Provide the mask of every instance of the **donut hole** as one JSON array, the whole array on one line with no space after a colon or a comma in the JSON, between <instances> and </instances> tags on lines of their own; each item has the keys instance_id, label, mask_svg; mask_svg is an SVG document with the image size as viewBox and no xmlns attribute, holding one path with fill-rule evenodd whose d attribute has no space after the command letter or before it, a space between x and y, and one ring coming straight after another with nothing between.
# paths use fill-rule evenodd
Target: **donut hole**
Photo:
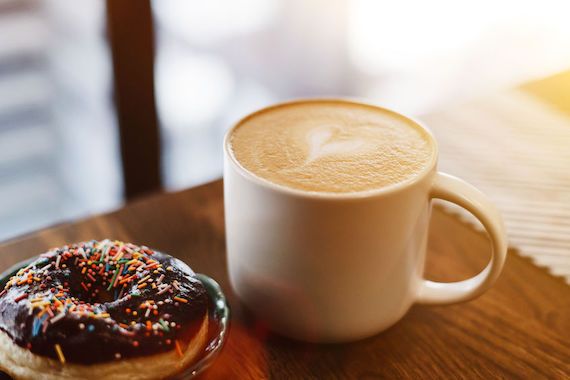
<instances>
[{"instance_id":1,"label":"donut hole","mask_svg":"<svg viewBox=\"0 0 570 380\"><path fill-rule=\"evenodd\" d=\"M77 299L86 303L93 304L97 303L102 304L114 301L115 299L115 291L109 291L103 286L94 286L90 287L88 292L84 290L81 285L79 289L75 289L75 293L70 289L72 291L72 295L76 297Z\"/></svg>"},{"instance_id":2,"label":"donut hole","mask_svg":"<svg viewBox=\"0 0 570 380\"><path fill-rule=\"evenodd\" d=\"M109 289L109 283L103 281L98 277L96 282L88 282L81 273L77 273L73 274L69 283L69 296L74 297L81 302L88 304L103 304L115 301L120 294L120 288L118 287ZM122 292L124 296L127 293L126 290Z\"/></svg>"},{"instance_id":3,"label":"donut hole","mask_svg":"<svg viewBox=\"0 0 570 380\"><path fill-rule=\"evenodd\" d=\"M102 288L97 288L94 290L99 290L98 292L94 292L94 296L93 294L88 295L87 300L84 301L92 304L97 303L103 304L105 303L112 302L115 300L115 296L114 292L108 291L106 289Z\"/></svg>"}]
</instances>

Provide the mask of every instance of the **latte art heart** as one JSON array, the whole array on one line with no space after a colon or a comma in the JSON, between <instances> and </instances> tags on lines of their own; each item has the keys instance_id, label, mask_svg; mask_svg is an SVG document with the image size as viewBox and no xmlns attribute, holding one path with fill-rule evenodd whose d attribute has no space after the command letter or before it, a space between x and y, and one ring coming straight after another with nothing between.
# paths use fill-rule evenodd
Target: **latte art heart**
<instances>
[{"instance_id":1,"label":"latte art heart","mask_svg":"<svg viewBox=\"0 0 570 380\"><path fill-rule=\"evenodd\" d=\"M432 161L435 151L431 137L411 120L380 108L342 101L302 101L268 108L250 116L233 129L228 140L229 147L239 164L256 176L279 185L310 192L342 193L357 192L386 187L416 177Z\"/></svg>"},{"instance_id":2,"label":"latte art heart","mask_svg":"<svg viewBox=\"0 0 570 380\"><path fill-rule=\"evenodd\" d=\"M308 131L307 136L307 140L309 147L309 153L306 162L309 163L322 157L333 155L338 155L355 153L357 151L365 145L365 141L363 139L356 137L349 139L338 140L334 138L334 131L340 127L323 127Z\"/></svg>"}]
</instances>

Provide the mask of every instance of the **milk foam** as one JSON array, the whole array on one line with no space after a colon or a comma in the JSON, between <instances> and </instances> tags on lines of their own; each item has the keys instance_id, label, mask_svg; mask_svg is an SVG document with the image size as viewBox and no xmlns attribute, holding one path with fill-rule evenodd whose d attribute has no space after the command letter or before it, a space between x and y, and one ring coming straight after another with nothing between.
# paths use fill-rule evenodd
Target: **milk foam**
<instances>
[{"instance_id":1,"label":"milk foam","mask_svg":"<svg viewBox=\"0 0 570 380\"><path fill-rule=\"evenodd\" d=\"M252 115L235 128L228 142L237 161L246 169L260 177L280 185L308 191L340 193L361 191L380 188L404 181L418 174L430 163L435 150L427 133L411 121L400 116L374 107L339 101L310 101L279 106Z\"/></svg>"}]
</instances>

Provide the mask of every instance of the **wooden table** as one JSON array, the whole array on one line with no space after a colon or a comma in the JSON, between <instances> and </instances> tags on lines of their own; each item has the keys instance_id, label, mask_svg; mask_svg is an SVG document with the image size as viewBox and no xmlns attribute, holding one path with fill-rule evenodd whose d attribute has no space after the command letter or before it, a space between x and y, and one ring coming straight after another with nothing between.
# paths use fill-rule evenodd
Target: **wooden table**
<instances>
[{"instance_id":1,"label":"wooden table","mask_svg":"<svg viewBox=\"0 0 570 380\"><path fill-rule=\"evenodd\" d=\"M570 378L570 287L511 251L503 273L495 287L478 299L468 303L443 307L414 306L404 319L384 333L356 343L337 345L318 345L295 342L270 334L262 324L249 316L233 294L228 281L225 256L222 182L218 181L206 185L176 193L157 195L136 201L116 212L46 229L0 245L0 271L22 259L41 253L51 247L82 240L110 238L144 244L182 258L196 270L216 278L228 296L233 312L232 324L227 344L214 366L203 375L208 379L252 379L267 378L280 379L313 378L317 379L434 378L516 378L539 379ZM464 278L481 270L488 257L489 245L486 237L440 209L434 209L430 236L430 248L427 270L428 278L443 281Z\"/></svg>"}]
</instances>

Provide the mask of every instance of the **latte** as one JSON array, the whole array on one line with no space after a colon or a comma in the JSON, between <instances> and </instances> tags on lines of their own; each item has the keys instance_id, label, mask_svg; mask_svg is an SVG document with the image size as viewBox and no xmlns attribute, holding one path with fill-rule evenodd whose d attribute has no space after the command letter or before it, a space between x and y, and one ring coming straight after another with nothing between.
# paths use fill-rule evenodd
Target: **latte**
<instances>
[{"instance_id":1,"label":"latte","mask_svg":"<svg viewBox=\"0 0 570 380\"><path fill-rule=\"evenodd\" d=\"M255 113L240 122L231 133L228 141L229 147L239 164L254 175L276 184L309 192L346 193L378 189L411 179L423 171L431 162L436 151L430 135L412 121L395 113L377 107L337 100L313 100L281 104Z\"/></svg>"}]
</instances>

